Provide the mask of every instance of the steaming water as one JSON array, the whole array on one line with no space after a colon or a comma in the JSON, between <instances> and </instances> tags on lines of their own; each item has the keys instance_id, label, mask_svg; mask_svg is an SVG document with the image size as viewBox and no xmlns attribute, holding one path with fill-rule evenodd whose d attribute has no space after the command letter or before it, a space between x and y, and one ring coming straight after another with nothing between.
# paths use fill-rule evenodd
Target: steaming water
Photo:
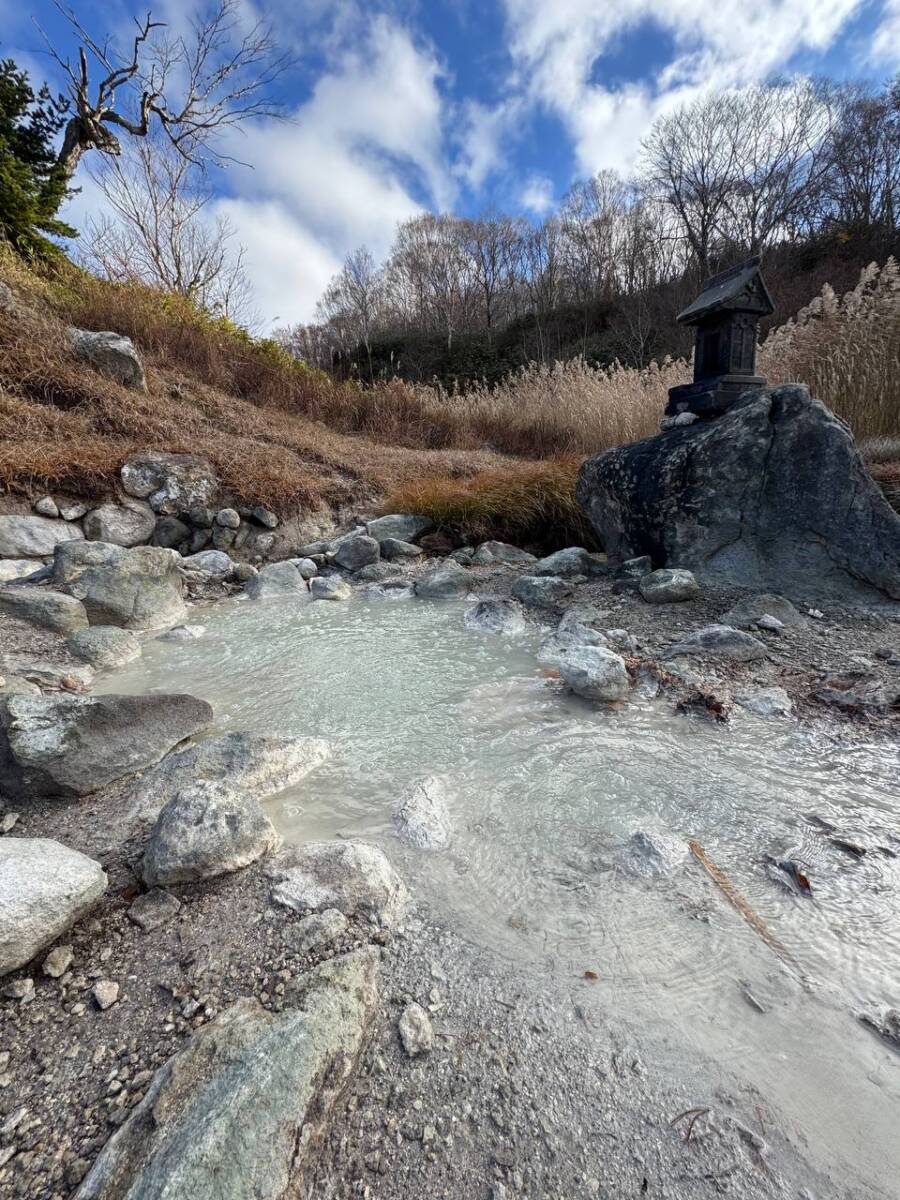
<instances>
[{"instance_id":1,"label":"steaming water","mask_svg":"<svg viewBox=\"0 0 900 1200\"><path fill-rule=\"evenodd\" d=\"M793 721L740 716L727 728L675 715L666 701L635 702L616 712L563 695L535 663L536 635L515 641L464 631L461 604L357 599L349 603L235 601L202 614L209 633L198 642L147 642L142 659L103 681L107 691L189 691L213 703L218 729L324 736L335 748L331 760L297 788L269 802L270 814L288 841L352 835L381 843L420 899L471 940L562 981L590 1025L626 1019L674 1063L696 1053L739 1081L764 1123L769 1103L809 1141L808 1155L819 1169L865 1182L865 1195L900 1195L900 1056L858 1024L859 1009L900 1004L900 803L896 747L838 744L799 730ZM797 963L795 970L780 960L693 861L669 878L645 880L623 870L623 845L637 828L664 830L700 841ZM445 777L451 789L454 841L449 853L408 850L393 834L392 803L405 786L430 773ZM766 852L791 853L806 863L815 894L800 898L770 876L762 859ZM835 848L811 817L818 817L870 849L860 861Z\"/></svg>"}]
</instances>

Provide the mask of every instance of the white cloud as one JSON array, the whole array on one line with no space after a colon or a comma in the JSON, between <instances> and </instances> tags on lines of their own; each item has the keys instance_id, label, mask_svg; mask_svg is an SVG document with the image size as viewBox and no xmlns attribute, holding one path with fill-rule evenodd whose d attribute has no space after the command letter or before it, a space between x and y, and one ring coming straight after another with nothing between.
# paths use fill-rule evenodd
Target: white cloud
<instances>
[{"instance_id":1,"label":"white cloud","mask_svg":"<svg viewBox=\"0 0 900 1200\"><path fill-rule=\"evenodd\" d=\"M892 69L900 66L900 0L886 0L882 13L881 21L874 35L871 50L871 62Z\"/></svg>"},{"instance_id":2,"label":"white cloud","mask_svg":"<svg viewBox=\"0 0 900 1200\"><path fill-rule=\"evenodd\" d=\"M712 5L706 0L622 0L614 6L590 0L505 0L510 43L519 88L560 117L572 138L580 171L591 172L608 165L628 170L639 147L640 138L658 114L708 88L739 86L781 70L798 51L825 51L864 0L719 0ZM655 77L615 89L591 79L595 64L605 51L614 49L615 40L650 21L672 37L676 50L674 59Z\"/></svg>"},{"instance_id":3,"label":"white cloud","mask_svg":"<svg viewBox=\"0 0 900 1200\"><path fill-rule=\"evenodd\" d=\"M520 202L526 210L538 216L542 216L551 210L554 205L554 187L552 182L548 177L534 173L528 179L520 195Z\"/></svg>"}]
</instances>

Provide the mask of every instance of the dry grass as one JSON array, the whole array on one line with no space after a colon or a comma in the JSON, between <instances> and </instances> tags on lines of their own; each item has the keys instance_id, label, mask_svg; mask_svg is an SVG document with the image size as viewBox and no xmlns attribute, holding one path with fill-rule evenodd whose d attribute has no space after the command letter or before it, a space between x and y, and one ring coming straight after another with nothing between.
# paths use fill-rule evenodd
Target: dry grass
<instances>
[{"instance_id":1,"label":"dry grass","mask_svg":"<svg viewBox=\"0 0 900 1200\"><path fill-rule=\"evenodd\" d=\"M267 503L286 516L322 504L371 503L387 496L386 505L429 513L439 525L470 538L495 537L549 547L590 537L573 497L579 457L655 433L670 387L690 379L690 364L679 359L641 371L620 367L594 368L581 361L527 368L494 389L478 385L461 394L394 381L369 389L337 382L292 360L270 341L255 341L226 322L212 320L177 299L138 285L108 285L63 262L51 273L37 274L0 246L0 277L13 287L20 305L17 315L0 313L0 483L29 493L53 487L92 497L111 492L125 456L143 446L208 455L235 496L249 503ZM849 422L859 438L873 438L866 455L873 473L891 497L900 493L900 278L892 259L883 268L869 267L855 290L839 301L828 289L795 320L769 337L760 354L762 368L773 382L799 378ZM147 364L150 394L138 396L104 380L73 359L64 330L67 322L91 329L111 328L133 337Z\"/></svg>"},{"instance_id":2,"label":"dry grass","mask_svg":"<svg viewBox=\"0 0 900 1200\"><path fill-rule=\"evenodd\" d=\"M426 476L396 489L387 499L385 509L416 512L431 517L439 527L474 543L491 538L544 550L575 544L593 545L593 536L584 515L575 500L575 483L582 457L561 457L538 462L520 462L479 472L469 479L449 479L445 476Z\"/></svg>"}]
</instances>

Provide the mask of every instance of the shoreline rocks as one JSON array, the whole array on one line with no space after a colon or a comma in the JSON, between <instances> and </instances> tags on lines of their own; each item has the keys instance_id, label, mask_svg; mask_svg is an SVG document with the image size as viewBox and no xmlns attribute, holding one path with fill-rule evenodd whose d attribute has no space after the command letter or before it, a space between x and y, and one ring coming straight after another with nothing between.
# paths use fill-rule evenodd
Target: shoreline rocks
<instances>
[{"instance_id":1,"label":"shoreline rocks","mask_svg":"<svg viewBox=\"0 0 900 1200\"><path fill-rule=\"evenodd\" d=\"M621 656L601 646L574 646L565 650L559 659L559 669L561 677L576 694L586 699L613 702L624 700L628 696L631 684L624 661Z\"/></svg>"},{"instance_id":2,"label":"shoreline rocks","mask_svg":"<svg viewBox=\"0 0 900 1200\"><path fill-rule=\"evenodd\" d=\"M127 548L100 542L68 542L58 547L54 556L53 579L56 586L83 602L91 624L112 625L134 630L148 630L178 623L186 616L180 556L172 550L148 546Z\"/></svg>"},{"instance_id":3,"label":"shoreline rocks","mask_svg":"<svg viewBox=\"0 0 900 1200\"><path fill-rule=\"evenodd\" d=\"M269 877L277 881L272 893L273 900L280 905L302 913L333 908L349 917L361 916L384 928L393 927L399 920L409 898L404 883L380 849L367 843L354 841L316 842L286 848L265 868Z\"/></svg>"},{"instance_id":4,"label":"shoreline rocks","mask_svg":"<svg viewBox=\"0 0 900 1200\"><path fill-rule=\"evenodd\" d=\"M408 844L419 849L438 850L446 848L451 841L451 823L449 814L447 789L444 781L436 776L430 776L413 785L395 803L394 818L399 837Z\"/></svg>"},{"instance_id":5,"label":"shoreline rocks","mask_svg":"<svg viewBox=\"0 0 900 1200\"><path fill-rule=\"evenodd\" d=\"M62 521L39 516L21 515L0 515L0 558L20 559L47 558L53 555L57 546L66 542L83 540L84 535L79 526Z\"/></svg>"}]
</instances>

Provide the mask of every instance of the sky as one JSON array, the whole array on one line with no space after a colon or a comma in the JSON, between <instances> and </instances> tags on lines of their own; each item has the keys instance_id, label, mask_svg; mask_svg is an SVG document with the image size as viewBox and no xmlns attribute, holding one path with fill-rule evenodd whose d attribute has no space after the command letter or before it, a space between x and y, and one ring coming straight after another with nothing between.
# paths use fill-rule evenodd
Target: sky
<instances>
[{"instance_id":1,"label":"sky","mask_svg":"<svg viewBox=\"0 0 900 1200\"><path fill-rule=\"evenodd\" d=\"M388 252L397 223L428 209L474 215L499 210L538 219L557 204L573 180L610 166L627 175L654 117L712 88L735 87L775 77L815 73L882 82L900 69L900 0L252 0L240 0L245 18L271 21L279 46L295 60L276 86L287 120L264 119L232 131L223 149L241 162L215 175L215 196L207 216L227 215L244 247L255 306L263 328L312 319L317 298L348 252L365 243L379 260ZM0 56L14 58L36 78L62 86L35 21L64 55L77 49L70 30L50 0L0 0ZM153 0L72 0L77 16L95 36L126 46L133 17ZM152 14L178 31L207 0L158 0ZM75 180L82 188L63 215L76 226L98 210L100 196L83 173Z\"/></svg>"}]
</instances>

